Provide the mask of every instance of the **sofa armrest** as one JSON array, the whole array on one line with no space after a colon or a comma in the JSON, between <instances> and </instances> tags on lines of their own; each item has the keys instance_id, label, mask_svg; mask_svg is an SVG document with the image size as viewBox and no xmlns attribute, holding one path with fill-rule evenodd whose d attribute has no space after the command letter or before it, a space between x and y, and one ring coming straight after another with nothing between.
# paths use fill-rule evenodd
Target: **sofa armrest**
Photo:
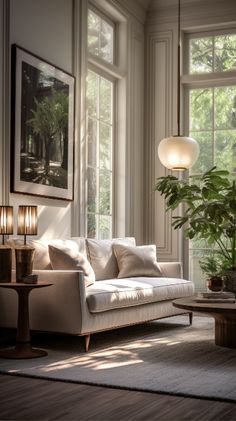
<instances>
[{"instance_id":1,"label":"sofa armrest","mask_svg":"<svg viewBox=\"0 0 236 421\"><path fill-rule=\"evenodd\" d=\"M71 270L34 270L33 273L38 275L39 282L52 282L53 286L32 291L30 299L30 318L31 328L34 330L43 330L76 334L80 334L82 326L84 308L86 301L86 297L85 284L83 280L83 272Z\"/></svg>"},{"instance_id":2,"label":"sofa armrest","mask_svg":"<svg viewBox=\"0 0 236 421\"><path fill-rule=\"evenodd\" d=\"M182 263L180 262L158 262L158 264L164 277L177 278L183 278L183 272Z\"/></svg>"}]
</instances>

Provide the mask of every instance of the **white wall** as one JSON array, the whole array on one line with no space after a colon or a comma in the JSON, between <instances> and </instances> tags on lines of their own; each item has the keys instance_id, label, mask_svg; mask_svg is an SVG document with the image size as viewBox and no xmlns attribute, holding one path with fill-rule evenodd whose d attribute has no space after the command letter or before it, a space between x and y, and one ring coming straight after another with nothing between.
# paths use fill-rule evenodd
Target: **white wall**
<instances>
[{"instance_id":1,"label":"white wall","mask_svg":"<svg viewBox=\"0 0 236 421\"><path fill-rule=\"evenodd\" d=\"M38 237L49 238L83 234L84 230L82 214L83 210L83 189L81 173L84 169L80 147L85 134L81 132L84 116L80 115L80 109L85 93L85 79L86 57L82 56L83 49L80 44L82 39L84 43L87 37L81 35L81 6L88 0L0 0L0 56L1 60L0 79L0 176L0 204L10 204L14 206L16 215L18 205L25 204L39 205L39 230ZM10 61L10 56L11 44L16 44L37 55L70 73L74 73L77 79L75 133L76 168L75 193L75 202L71 203L66 201L10 193ZM122 226L116 235L135 235L140 244L143 240L143 194L144 188L143 163L144 80L143 76L144 54L144 22L145 12L133 1L127 6L126 0L99 0L100 4L108 3L115 5L124 16L128 24L128 36L127 45L128 51L123 51L128 58L128 71L125 82L127 87L127 124L125 128L125 135L128 139L126 154L126 174L127 178L124 191L120 200L125 196L125 211ZM85 29L85 23L83 22L82 28Z\"/></svg>"},{"instance_id":2,"label":"white wall","mask_svg":"<svg viewBox=\"0 0 236 421\"><path fill-rule=\"evenodd\" d=\"M68 72L72 72L72 5L72 0L10 0L10 43L19 45ZM33 196L24 196L16 194L10 194L10 203L16 207L21 204L34 204L39 206L39 237L58 237L70 235L71 229L71 205L69 202L56 200L44 199Z\"/></svg>"},{"instance_id":3,"label":"white wall","mask_svg":"<svg viewBox=\"0 0 236 421\"><path fill-rule=\"evenodd\" d=\"M1 203L13 205L17 214L17 206L21 204L31 204L39 206L39 237L58 237L70 235L71 231L71 203L64 201L17 194L9 194L10 166L10 108L9 104L10 92L10 51L12 43L24 48L63 69L71 73L73 69L73 59L72 55L73 43L73 25L72 0L1 0L1 19L3 23L0 37L1 47L1 82L0 84L2 103L1 102L0 139L1 159L0 163L3 173L0 184L1 199Z\"/></svg>"}]
</instances>

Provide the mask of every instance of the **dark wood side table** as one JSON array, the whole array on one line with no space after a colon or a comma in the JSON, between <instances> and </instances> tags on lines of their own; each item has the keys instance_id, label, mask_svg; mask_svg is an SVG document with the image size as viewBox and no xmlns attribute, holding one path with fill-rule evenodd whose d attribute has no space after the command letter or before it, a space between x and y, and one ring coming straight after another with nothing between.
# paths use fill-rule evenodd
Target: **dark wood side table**
<instances>
[{"instance_id":1,"label":"dark wood side table","mask_svg":"<svg viewBox=\"0 0 236 421\"><path fill-rule=\"evenodd\" d=\"M34 289L36 289L50 286L52 283L43 282L39 282L34 284L29 284L17 282L10 282L8 283L0 283L0 288L7 288L12 289L16 291L18 295L18 314L17 327L16 344L15 348L10 348L0 349L0 357L6 358L17 359L35 358L44 356L48 355L46 351L32 348L30 340L29 315L29 293Z\"/></svg>"}]
</instances>

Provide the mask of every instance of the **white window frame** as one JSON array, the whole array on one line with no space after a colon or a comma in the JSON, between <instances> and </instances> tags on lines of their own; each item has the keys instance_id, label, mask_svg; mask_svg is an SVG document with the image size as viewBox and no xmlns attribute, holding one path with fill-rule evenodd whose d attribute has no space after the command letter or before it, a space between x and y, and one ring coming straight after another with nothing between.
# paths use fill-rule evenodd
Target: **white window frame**
<instances>
[{"instance_id":1,"label":"white window frame","mask_svg":"<svg viewBox=\"0 0 236 421\"><path fill-rule=\"evenodd\" d=\"M112 228L112 236L120 235L121 230L118 221L124 219L119 217L120 212L119 209L119 192L122 188L119 179L120 170L119 159L117 156L121 154L119 145L123 128L119 121L123 113L121 105L121 98L126 96L126 87L124 81L125 81L126 73L124 69L126 63L121 60L120 56L121 46L124 42L124 41L121 37L120 27L126 26L124 19L118 12L103 9L96 4L97 2L88 2L88 8L98 15L103 19L113 26L114 30L113 45L113 55L114 63L110 63L102 58L87 51L87 71L91 70L91 71L108 80L114 83L113 88L113 113L112 117L113 123L113 131L112 136L113 140L112 145L112 196L111 200ZM87 228L87 206L86 202L87 194L87 178L85 178L86 189L85 190L84 217L84 229L85 235ZM86 172L87 170L88 155L87 140L86 142L86 150L85 154L86 164ZM126 142L126 138L123 137L123 148L125 148L124 142ZM125 226L121 228L125 231Z\"/></svg>"},{"instance_id":2,"label":"white window frame","mask_svg":"<svg viewBox=\"0 0 236 421\"><path fill-rule=\"evenodd\" d=\"M222 28L206 31L197 31L185 33L183 37L184 47L185 54L182 58L184 74L181 77L181 84L183 96L183 117L184 125L183 123L184 133L189 133L189 123L190 119L189 112L189 93L191 89L212 88L236 85L236 70L229 70L221 72L217 72L197 74L189 74L189 43L190 39L211 36L217 36L231 34L236 34L236 27L223 29ZM185 276L189 276L189 241L185 238L183 241L183 249L184 255L188 257L184 261L184 272Z\"/></svg>"},{"instance_id":3,"label":"white window frame","mask_svg":"<svg viewBox=\"0 0 236 421\"><path fill-rule=\"evenodd\" d=\"M110 214L107 216L111 216L112 223L112 235L114 235L114 217L113 213L114 205L114 187L115 189L114 180L114 160L115 138L115 119L116 87L116 79L111 76L112 75L105 73L107 72L102 71L92 64L88 66L88 72L90 71L103 78L110 81L113 85L112 102L112 134L111 157L111 172L112 176L111 187L112 188L111 195L111 215ZM88 147L86 153L86 168L92 168L88 163ZM87 206L86 204L86 213L85 217L86 221L86 231L87 229L87 221L88 223L87 217L88 213ZM88 184L86 178L86 198L88 193ZM99 197L99 193L98 191L99 187L99 183L97 183L97 193L96 197ZM98 221L96 217L96 232L98 232ZM95 215L101 215L99 212L95 211ZM96 165L96 178L97 176L98 168ZM99 147L97 150L97 155L99 155ZM97 156L96 162L98 162L98 158Z\"/></svg>"}]
</instances>

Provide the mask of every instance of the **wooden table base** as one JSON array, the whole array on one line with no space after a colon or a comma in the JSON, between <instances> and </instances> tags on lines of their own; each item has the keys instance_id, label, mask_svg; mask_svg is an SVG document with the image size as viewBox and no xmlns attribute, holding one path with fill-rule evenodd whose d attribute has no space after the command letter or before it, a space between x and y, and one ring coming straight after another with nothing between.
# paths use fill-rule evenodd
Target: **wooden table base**
<instances>
[{"instance_id":1,"label":"wooden table base","mask_svg":"<svg viewBox=\"0 0 236 421\"><path fill-rule=\"evenodd\" d=\"M42 282L34 284L26 284L18 282L19 283L8 282L10 283L0 283L0 287L15 290L18 295L18 312L17 327L16 344L15 348L10 348L0 349L0 357L5 358L14 359L19 359L36 358L46 356L47 352L39 349L35 349L31 347L30 339L29 316L29 295L31 290L49 286L53 284Z\"/></svg>"},{"instance_id":2,"label":"wooden table base","mask_svg":"<svg viewBox=\"0 0 236 421\"><path fill-rule=\"evenodd\" d=\"M174 307L190 311L194 311L207 314L215 318L215 344L219 346L225 347L232 348L236 349L236 303L228 303L227 301L223 303L211 302L205 301L200 303L196 301L196 296L192 296L175 300L173 302Z\"/></svg>"},{"instance_id":3,"label":"wooden table base","mask_svg":"<svg viewBox=\"0 0 236 421\"><path fill-rule=\"evenodd\" d=\"M214 315L215 319L215 344L221 346L231 348L236 348L236 318L230 317L225 317L223 316L219 317L219 315Z\"/></svg>"},{"instance_id":4,"label":"wooden table base","mask_svg":"<svg viewBox=\"0 0 236 421\"><path fill-rule=\"evenodd\" d=\"M14 359L18 359L37 358L42 357L48 355L46 351L40 349L36 349L31 347L30 343L25 343L23 344L17 344L15 348L8 348L0 349L0 356L1 358Z\"/></svg>"}]
</instances>

